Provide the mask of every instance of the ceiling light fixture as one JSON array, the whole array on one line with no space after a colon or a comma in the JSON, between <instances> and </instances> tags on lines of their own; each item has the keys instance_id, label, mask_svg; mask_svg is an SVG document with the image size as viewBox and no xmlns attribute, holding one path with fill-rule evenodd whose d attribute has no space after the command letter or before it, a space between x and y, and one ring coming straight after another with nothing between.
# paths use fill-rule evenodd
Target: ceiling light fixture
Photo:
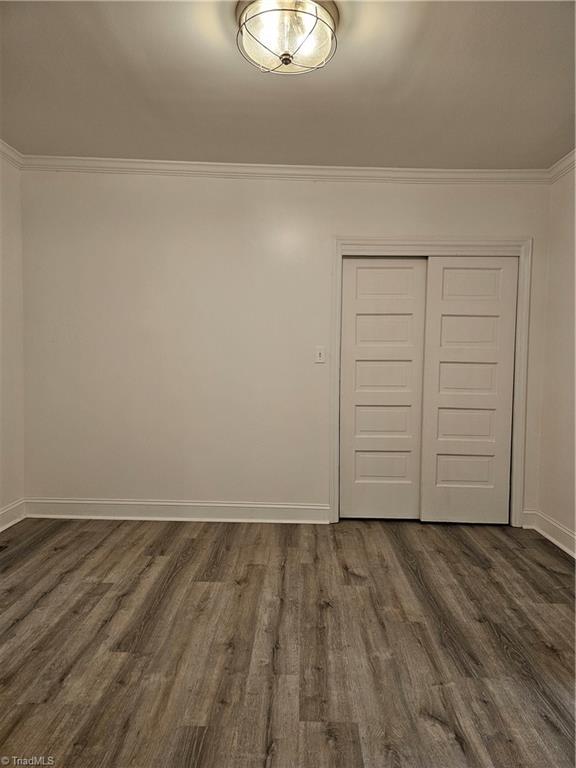
<instances>
[{"instance_id":1,"label":"ceiling light fixture","mask_svg":"<svg viewBox=\"0 0 576 768\"><path fill-rule=\"evenodd\" d=\"M301 74L318 69L326 65L334 55L337 43L336 32L338 13L335 3L322 0L248 0L237 4L238 31L237 42L239 50L249 62L262 71L280 74Z\"/></svg>"}]
</instances>

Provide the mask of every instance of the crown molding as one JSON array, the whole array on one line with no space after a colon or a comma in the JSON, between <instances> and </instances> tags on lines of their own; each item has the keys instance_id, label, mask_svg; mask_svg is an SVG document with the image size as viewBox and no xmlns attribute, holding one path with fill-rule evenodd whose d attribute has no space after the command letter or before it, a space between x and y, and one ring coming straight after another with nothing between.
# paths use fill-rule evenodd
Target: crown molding
<instances>
[{"instance_id":1,"label":"crown molding","mask_svg":"<svg viewBox=\"0 0 576 768\"><path fill-rule=\"evenodd\" d=\"M372 168L354 167L218 163L131 160L123 159L26 156L24 162L24 170L93 173L129 174L231 179L246 179L327 182L442 184L517 184L533 183L547 184L549 180L547 170L472 170Z\"/></svg>"},{"instance_id":2,"label":"crown molding","mask_svg":"<svg viewBox=\"0 0 576 768\"><path fill-rule=\"evenodd\" d=\"M0 156L19 169L26 171L46 171L68 173L100 173L130 175L153 175L197 178L306 181L331 183L346 182L371 183L441 184L497 184L550 184L574 168L575 152L571 152L548 169L458 169L390 168L223 163L78 157L64 156L24 155L0 139Z\"/></svg>"},{"instance_id":3,"label":"crown molding","mask_svg":"<svg viewBox=\"0 0 576 768\"><path fill-rule=\"evenodd\" d=\"M24 156L14 148L1 139L0 140L0 158L4 159L10 164L19 169L24 168Z\"/></svg>"},{"instance_id":4,"label":"crown molding","mask_svg":"<svg viewBox=\"0 0 576 768\"><path fill-rule=\"evenodd\" d=\"M574 169L576 164L576 150L572 150L549 168L550 184L555 182Z\"/></svg>"}]
</instances>

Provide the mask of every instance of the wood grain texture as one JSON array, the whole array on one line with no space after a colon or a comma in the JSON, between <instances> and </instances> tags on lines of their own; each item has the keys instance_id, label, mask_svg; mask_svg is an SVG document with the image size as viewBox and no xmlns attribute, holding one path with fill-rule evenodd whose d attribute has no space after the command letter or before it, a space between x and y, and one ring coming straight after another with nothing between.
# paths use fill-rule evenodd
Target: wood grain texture
<instances>
[{"instance_id":1,"label":"wood grain texture","mask_svg":"<svg viewBox=\"0 0 576 768\"><path fill-rule=\"evenodd\" d=\"M86 768L472 768L572 768L574 746L574 573L571 559L534 532L502 527L349 520L332 526L204 523L26 520L0 534L0 756L53 756L57 767Z\"/></svg>"}]
</instances>

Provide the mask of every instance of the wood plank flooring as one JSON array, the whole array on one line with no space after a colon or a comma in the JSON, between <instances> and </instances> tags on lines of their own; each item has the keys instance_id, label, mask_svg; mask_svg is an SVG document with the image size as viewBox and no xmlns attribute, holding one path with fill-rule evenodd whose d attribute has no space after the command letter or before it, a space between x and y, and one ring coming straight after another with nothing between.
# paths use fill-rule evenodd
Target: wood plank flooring
<instances>
[{"instance_id":1,"label":"wood plank flooring","mask_svg":"<svg viewBox=\"0 0 576 768\"><path fill-rule=\"evenodd\" d=\"M574 765L573 678L573 567L572 560L534 532L495 526L434 525L406 522L346 521L334 526L100 521L26 520L0 534L0 756L53 758L56 768L435 768L570 768Z\"/></svg>"}]
</instances>

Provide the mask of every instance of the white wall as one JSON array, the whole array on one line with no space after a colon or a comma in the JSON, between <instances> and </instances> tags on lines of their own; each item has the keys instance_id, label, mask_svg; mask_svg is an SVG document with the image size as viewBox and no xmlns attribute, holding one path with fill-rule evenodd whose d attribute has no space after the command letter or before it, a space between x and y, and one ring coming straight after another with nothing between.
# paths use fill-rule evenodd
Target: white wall
<instances>
[{"instance_id":1,"label":"white wall","mask_svg":"<svg viewBox=\"0 0 576 768\"><path fill-rule=\"evenodd\" d=\"M544 357L547 189L545 185L472 184L328 183L288 180L206 179L128 174L29 171L24 172L27 496L50 498L198 500L271 503L282 505L328 505L329 495L329 365L313 365L314 346L330 343L334 246L336 235L498 238L535 237L529 382L526 508L538 507L540 384Z\"/></svg>"},{"instance_id":2,"label":"white wall","mask_svg":"<svg viewBox=\"0 0 576 768\"><path fill-rule=\"evenodd\" d=\"M0 156L0 400L0 510L24 497L23 395L23 317L21 207L21 171Z\"/></svg>"},{"instance_id":3,"label":"white wall","mask_svg":"<svg viewBox=\"0 0 576 768\"><path fill-rule=\"evenodd\" d=\"M574 171L555 181L550 190L546 349L543 392L541 498L539 527L568 547L569 532L574 533L575 498L574 493L575 469L574 444L574 305L575 275L574 271L575 249L574 224Z\"/></svg>"}]
</instances>

